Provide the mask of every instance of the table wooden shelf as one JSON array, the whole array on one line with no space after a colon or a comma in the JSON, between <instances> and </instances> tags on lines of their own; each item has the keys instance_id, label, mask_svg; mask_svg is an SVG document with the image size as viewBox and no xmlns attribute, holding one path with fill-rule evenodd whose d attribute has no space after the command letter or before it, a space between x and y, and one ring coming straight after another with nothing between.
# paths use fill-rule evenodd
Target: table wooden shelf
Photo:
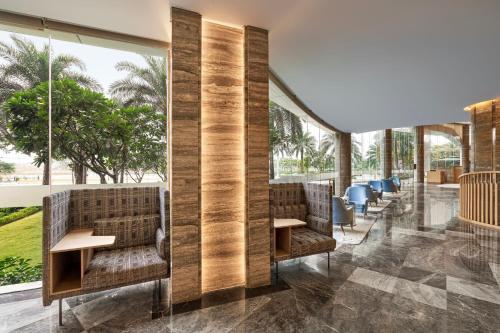
<instances>
[{"instance_id":1,"label":"table wooden shelf","mask_svg":"<svg viewBox=\"0 0 500 333\"><path fill-rule=\"evenodd\" d=\"M106 247L114 244L115 240L115 236L93 236L93 229L79 229L68 232L50 251L50 292L54 295L74 291L81 290L83 276L88 265L92 257L94 248Z\"/></svg>"},{"instance_id":2,"label":"table wooden shelf","mask_svg":"<svg viewBox=\"0 0 500 333\"><path fill-rule=\"evenodd\" d=\"M291 229L294 227L304 226L308 224L307 223L297 219L274 219L274 228L275 236L274 249L274 253L275 261L283 260L289 257L291 253Z\"/></svg>"}]
</instances>

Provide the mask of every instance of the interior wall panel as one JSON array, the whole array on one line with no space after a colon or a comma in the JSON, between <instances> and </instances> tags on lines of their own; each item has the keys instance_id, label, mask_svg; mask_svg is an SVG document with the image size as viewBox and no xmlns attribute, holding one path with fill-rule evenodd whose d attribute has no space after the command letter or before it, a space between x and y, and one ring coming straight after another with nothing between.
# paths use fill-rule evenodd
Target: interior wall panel
<instances>
[{"instance_id":1,"label":"interior wall panel","mask_svg":"<svg viewBox=\"0 0 500 333\"><path fill-rule=\"evenodd\" d=\"M493 158L494 154L493 150L492 133L493 120L492 107L492 102L478 104L473 111L475 120L473 124L474 128L474 171L489 171L493 170Z\"/></svg>"},{"instance_id":2,"label":"interior wall panel","mask_svg":"<svg viewBox=\"0 0 500 333\"><path fill-rule=\"evenodd\" d=\"M171 104L169 121L170 131L170 190L171 238L172 298L173 304L197 299L201 296L200 243L200 122L201 98L201 16L195 13L172 7L172 63Z\"/></svg>"},{"instance_id":3,"label":"interior wall panel","mask_svg":"<svg viewBox=\"0 0 500 333\"><path fill-rule=\"evenodd\" d=\"M246 241L247 245L246 258L246 286L251 288L270 284L270 267L269 182L269 87L268 60L268 31L248 26L245 29L245 104L246 126L246 189L247 193L246 214Z\"/></svg>"},{"instance_id":4,"label":"interior wall panel","mask_svg":"<svg viewBox=\"0 0 500 333\"><path fill-rule=\"evenodd\" d=\"M201 163L201 191L202 213L201 217L202 237L202 292L207 292L245 285L245 178L244 123L244 64L243 45L244 39L243 30L204 21L202 33L202 70Z\"/></svg>"}]
</instances>

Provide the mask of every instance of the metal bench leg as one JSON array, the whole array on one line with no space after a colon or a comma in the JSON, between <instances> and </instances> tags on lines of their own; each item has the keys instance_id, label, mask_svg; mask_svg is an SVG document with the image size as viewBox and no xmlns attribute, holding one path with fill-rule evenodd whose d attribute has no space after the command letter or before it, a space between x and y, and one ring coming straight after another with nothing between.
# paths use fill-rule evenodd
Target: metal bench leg
<instances>
[{"instance_id":1,"label":"metal bench leg","mask_svg":"<svg viewBox=\"0 0 500 333\"><path fill-rule=\"evenodd\" d=\"M328 252L328 270L330 270L330 252Z\"/></svg>"},{"instance_id":2,"label":"metal bench leg","mask_svg":"<svg viewBox=\"0 0 500 333\"><path fill-rule=\"evenodd\" d=\"M161 308L161 300L162 298L161 291L162 293L161 288L161 278L159 278L158 281L159 285L158 286L158 296L159 308Z\"/></svg>"},{"instance_id":3,"label":"metal bench leg","mask_svg":"<svg viewBox=\"0 0 500 333\"><path fill-rule=\"evenodd\" d=\"M61 297L58 301L58 305L59 317L59 326L63 326L62 317L62 299Z\"/></svg>"}]
</instances>

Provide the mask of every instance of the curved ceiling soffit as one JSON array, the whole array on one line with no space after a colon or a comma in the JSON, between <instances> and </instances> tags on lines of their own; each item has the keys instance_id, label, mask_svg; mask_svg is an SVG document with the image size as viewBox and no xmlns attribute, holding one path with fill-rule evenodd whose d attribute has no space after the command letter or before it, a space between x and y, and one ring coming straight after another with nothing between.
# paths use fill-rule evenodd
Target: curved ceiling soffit
<instances>
[{"instance_id":1,"label":"curved ceiling soffit","mask_svg":"<svg viewBox=\"0 0 500 333\"><path fill-rule=\"evenodd\" d=\"M326 121L320 117L303 102L275 72L269 66L269 77L270 81L274 83L292 102L309 116L317 122L322 126L329 130L339 133L347 133L340 130Z\"/></svg>"}]
</instances>

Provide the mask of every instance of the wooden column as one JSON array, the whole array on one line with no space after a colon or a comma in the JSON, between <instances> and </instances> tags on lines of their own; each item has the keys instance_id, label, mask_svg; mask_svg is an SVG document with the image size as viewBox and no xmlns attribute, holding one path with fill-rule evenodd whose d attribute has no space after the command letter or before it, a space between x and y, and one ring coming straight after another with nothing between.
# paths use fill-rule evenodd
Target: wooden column
<instances>
[{"instance_id":1,"label":"wooden column","mask_svg":"<svg viewBox=\"0 0 500 333\"><path fill-rule=\"evenodd\" d=\"M424 169L424 126L417 126L415 136L415 153L416 175L416 179L417 183L423 183L425 174Z\"/></svg>"},{"instance_id":2,"label":"wooden column","mask_svg":"<svg viewBox=\"0 0 500 333\"><path fill-rule=\"evenodd\" d=\"M463 169L463 173L467 173L470 172L470 156L469 151L470 153L470 126L468 125L463 125L462 136L462 141L461 139L462 147L462 151L461 164Z\"/></svg>"},{"instance_id":3,"label":"wooden column","mask_svg":"<svg viewBox=\"0 0 500 333\"><path fill-rule=\"evenodd\" d=\"M245 105L246 129L246 240L247 247L246 252L246 286L250 288L271 284L270 273L269 194L269 110L268 31L248 26L245 29Z\"/></svg>"},{"instance_id":4,"label":"wooden column","mask_svg":"<svg viewBox=\"0 0 500 333\"><path fill-rule=\"evenodd\" d=\"M384 138L382 164L383 162L383 174L384 178L390 178L392 175L392 129L386 129L385 131Z\"/></svg>"},{"instance_id":5,"label":"wooden column","mask_svg":"<svg viewBox=\"0 0 500 333\"><path fill-rule=\"evenodd\" d=\"M171 104L169 121L170 131L170 197L172 293L173 304L198 299L201 294L201 285L200 208L200 146L201 74L201 15L177 8L172 8L172 51Z\"/></svg>"},{"instance_id":6,"label":"wooden column","mask_svg":"<svg viewBox=\"0 0 500 333\"><path fill-rule=\"evenodd\" d=\"M471 123L473 135L473 156L472 167L474 172L483 171L494 171L496 166L495 159L495 152L494 150L495 144L493 136L493 130L496 126L496 114L495 101L488 101L486 102L478 103L471 109Z\"/></svg>"},{"instance_id":7,"label":"wooden column","mask_svg":"<svg viewBox=\"0 0 500 333\"><path fill-rule=\"evenodd\" d=\"M347 187L351 186L352 178L352 161L351 156L352 150L351 143L351 133L335 132L335 164L337 176L335 180L335 195L339 196L343 196Z\"/></svg>"}]
</instances>

